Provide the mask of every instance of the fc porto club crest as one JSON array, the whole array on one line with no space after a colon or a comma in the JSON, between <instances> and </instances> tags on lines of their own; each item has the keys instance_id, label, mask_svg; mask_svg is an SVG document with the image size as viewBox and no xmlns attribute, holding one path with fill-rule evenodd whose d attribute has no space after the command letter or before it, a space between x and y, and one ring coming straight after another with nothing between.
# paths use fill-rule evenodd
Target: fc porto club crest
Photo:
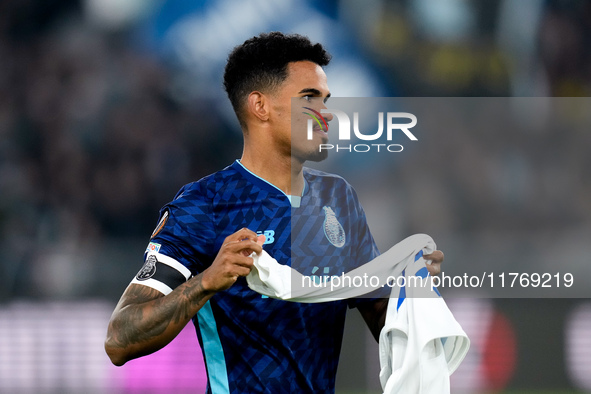
<instances>
[{"instance_id":1,"label":"fc porto club crest","mask_svg":"<svg viewBox=\"0 0 591 394\"><path fill-rule=\"evenodd\" d=\"M330 207L324 205L323 209L325 214L325 218L323 226L325 234L330 243L336 247L340 248L344 246L346 239L345 232L342 226L338 221L334 212Z\"/></svg>"},{"instance_id":2,"label":"fc porto club crest","mask_svg":"<svg viewBox=\"0 0 591 394\"><path fill-rule=\"evenodd\" d=\"M156 270L156 266L157 260L155 256L154 255L150 255L141 269L136 276L137 280L141 281L146 280L150 278L155 274Z\"/></svg>"}]
</instances>

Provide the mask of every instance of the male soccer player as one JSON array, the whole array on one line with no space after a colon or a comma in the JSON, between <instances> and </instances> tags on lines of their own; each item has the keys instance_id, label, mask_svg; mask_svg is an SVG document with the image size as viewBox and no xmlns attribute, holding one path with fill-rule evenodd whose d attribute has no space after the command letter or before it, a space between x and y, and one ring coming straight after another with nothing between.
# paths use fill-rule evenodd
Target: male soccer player
<instances>
[{"instance_id":1,"label":"male soccer player","mask_svg":"<svg viewBox=\"0 0 591 394\"><path fill-rule=\"evenodd\" d=\"M322 66L329 64L330 57L320 44L313 44L305 37L274 32L249 39L231 52L225 71L224 84L243 131L244 147L241 159L222 170L183 187L172 201L161 210L160 219L146 251L144 265L122 296L110 320L105 348L113 363L120 366L129 360L156 351L171 341L192 317L203 352L208 376L208 392L219 393L333 392L347 306L357 306L376 338L384 322L387 299L338 301L318 304L301 304L266 298L250 290L244 278L253 267L252 252L259 253L264 249L280 263L291 265L295 259L302 274L333 274L368 262L378 254L363 211L351 186L340 177L305 168L306 160L322 160L327 153L318 151L318 145L327 141L327 128L316 126L312 140L291 138L291 100L295 97L302 105L319 111L330 94ZM427 268L437 275L443 255L439 251L424 257L435 262Z\"/></svg>"}]
</instances>

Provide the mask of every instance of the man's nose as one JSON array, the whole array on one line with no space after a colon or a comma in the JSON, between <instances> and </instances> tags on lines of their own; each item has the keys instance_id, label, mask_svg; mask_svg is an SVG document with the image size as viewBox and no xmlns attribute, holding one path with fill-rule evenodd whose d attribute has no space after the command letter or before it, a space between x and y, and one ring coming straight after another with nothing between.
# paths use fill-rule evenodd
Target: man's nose
<instances>
[{"instance_id":1,"label":"man's nose","mask_svg":"<svg viewBox=\"0 0 591 394\"><path fill-rule=\"evenodd\" d=\"M326 109L326 108L324 105L323 107L320 111L324 119L328 122L330 122L333 118L334 117L332 113L324 111L322 111Z\"/></svg>"}]
</instances>

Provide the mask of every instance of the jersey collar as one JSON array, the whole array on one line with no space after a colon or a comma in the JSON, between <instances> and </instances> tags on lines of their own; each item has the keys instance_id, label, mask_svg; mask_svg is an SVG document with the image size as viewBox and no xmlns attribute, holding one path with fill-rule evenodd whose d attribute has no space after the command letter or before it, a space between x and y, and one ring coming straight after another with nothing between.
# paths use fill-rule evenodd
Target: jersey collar
<instances>
[{"instance_id":1,"label":"jersey collar","mask_svg":"<svg viewBox=\"0 0 591 394\"><path fill-rule=\"evenodd\" d=\"M263 178L255 174L249 170L241 163L239 159L236 159L234 167L236 169L244 174L248 174L253 177L258 181L263 183L271 187L289 200L292 207L295 208L299 208L301 204L301 199L307 188L307 183L304 178L304 187L302 192L302 196L297 196L289 195L284 192L276 186Z\"/></svg>"}]
</instances>

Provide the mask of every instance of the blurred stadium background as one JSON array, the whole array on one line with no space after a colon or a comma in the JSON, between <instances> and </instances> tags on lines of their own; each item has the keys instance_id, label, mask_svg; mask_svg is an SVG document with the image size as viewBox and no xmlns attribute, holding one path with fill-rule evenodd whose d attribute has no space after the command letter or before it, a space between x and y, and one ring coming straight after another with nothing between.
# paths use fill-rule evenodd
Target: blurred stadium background
<instances>
[{"instance_id":1,"label":"blurred stadium background","mask_svg":"<svg viewBox=\"0 0 591 394\"><path fill-rule=\"evenodd\" d=\"M383 96L494 96L587 97L591 91L591 2L568 0L346 0L269 2L264 0L3 0L0 7L0 393L168 393L201 392L205 386L203 362L193 330L190 326L166 349L117 369L109 363L102 346L109 316L123 290L142 264L142 254L158 217L158 211L182 185L224 167L241 154L241 135L221 86L221 76L228 50L255 34L272 30L303 33L324 44L335 57L327 72L334 97ZM362 193L375 185L356 182L372 228L401 235L419 231L439 234L457 249L484 231L490 246L517 253L534 268L540 255L533 244L520 245L520 234L541 230L549 243L558 238L571 254L554 254L559 259L572 259L584 267L591 262L585 249L591 237L590 131L537 137L534 145L528 135L511 135L509 130L497 129L494 135L477 135L470 145L456 152L458 168L443 165L430 167L429 180L452 179L452 183L432 181L427 189L404 175L404 168L391 167L402 194L388 202ZM453 392L567 393L591 391L591 302L587 299L452 299L449 305L472 339L472 351L452 379ZM377 348L356 313L350 313L338 379L337 392L379 393ZM394 206L392 216L379 214L387 203ZM506 241L507 219L517 231Z\"/></svg>"}]
</instances>

